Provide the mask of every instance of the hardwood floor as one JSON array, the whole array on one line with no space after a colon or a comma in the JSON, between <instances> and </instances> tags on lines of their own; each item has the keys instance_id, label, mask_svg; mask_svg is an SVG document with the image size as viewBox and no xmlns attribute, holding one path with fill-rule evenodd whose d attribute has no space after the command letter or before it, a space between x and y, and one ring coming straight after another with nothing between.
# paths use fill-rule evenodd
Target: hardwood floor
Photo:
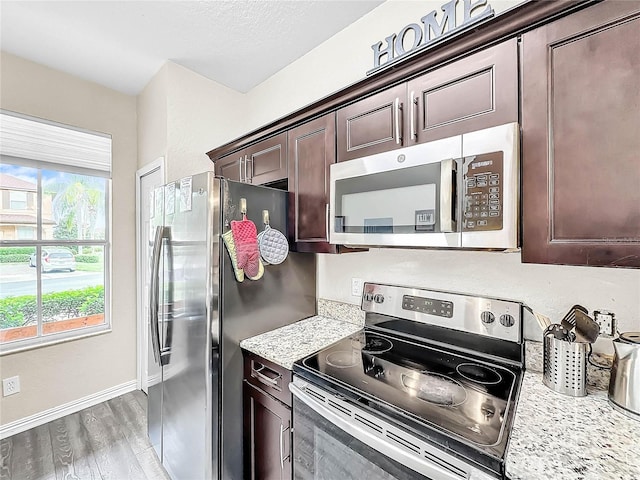
<instances>
[{"instance_id":1,"label":"hardwood floor","mask_svg":"<svg viewBox=\"0 0 640 480\"><path fill-rule=\"evenodd\" d=\"M0 480L170 480L161 465L147 437L146 415L147 397L140 391L135 391L10 437L0 441Z\"/></svg>"}]
</instances>

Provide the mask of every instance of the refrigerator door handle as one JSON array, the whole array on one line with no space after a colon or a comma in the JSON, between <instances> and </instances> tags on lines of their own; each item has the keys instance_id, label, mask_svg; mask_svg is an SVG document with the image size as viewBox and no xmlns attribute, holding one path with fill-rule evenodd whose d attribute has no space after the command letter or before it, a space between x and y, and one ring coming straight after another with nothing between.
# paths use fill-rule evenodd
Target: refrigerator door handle
<instances>
[{"instance_id":1,"label":"refrigerator door handle","mask_svg":"<svg viewBox=\"0 0 640 480\"><path fill-rule=\"evenodd\" d=\"M152 266L150 292L150 315L151 339L153 348L154 358L157 364L161 366L167 363L168 357L162 354L162 348L160 342L159 317L159 269L160 259L162 255L163 240L169 238L169 227L157 226L156 229L153 249L152 254Z\"/></svg>"},{"instance_id":2,"label":"refrigerator door handle","mask_svg":"<svg viewBox=\"0 0 640 480\"><path fill-rule=\"evenodd\" d=\"M151 339L153 350L154 358L157 364L161 366L160 353L160 342L158 318L159 300L158 302L159 292L159 266L163 233L163 226L157 226L156 229L152 254L151 267L152 266L149 301L150 322L151 332Z\"/></svg>"}]
</instances>

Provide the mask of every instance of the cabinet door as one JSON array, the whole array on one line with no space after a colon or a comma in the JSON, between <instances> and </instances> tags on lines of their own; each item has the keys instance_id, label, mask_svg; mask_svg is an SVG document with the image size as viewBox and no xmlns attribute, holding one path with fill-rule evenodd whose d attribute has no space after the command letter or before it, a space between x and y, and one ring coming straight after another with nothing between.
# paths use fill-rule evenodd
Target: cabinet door
<instances>
[{"instance_id":1,"label":"cabinet door","mask_svg":"<svg viewBox=\"0 0 640 480\"><path fill-rule=\"evenodd\" d=\"M408 83L408 98L406 112L408 128L406 145L412 145L512 122L518 122L518 76L517 39L512 39L457 61L416 78Z\"/></svg>"},{"instance_id":2,"label":"cabinet door","mask_svg":"<svg viewBox=\"0 0 640 480\"><path fill-rule=\"evenodd\" d=\"M245 471L244 478L254 480L290 480L292 476L291 457L291 409L260 390L251 386L245 381L243 385L244 409L244 455Z\"/></svg>"},{"instance_id":3,"label":"cabinet door","mask_svg":"<svg viewBox=\"0 0 640 480\"><path fill-rule=\"evenodd\" d=\"M245 150L247 166L247 182L259 185L265 184L287 179L287 133L284 132L280 134L266 139L246 148Z\"/></svg>"},{"instance_id":4,"label":"cabinet door","mask_svg":"<svg viewBox=\"0 0 640 480\"><path fill-rule=\"evenodd\" d=\"M335 247L328 243L327 221L329 198L329 179L330 165L335 163L335 114L332 113L295 128L289 131L289 178L288 183L292 201L289 205L290 230L289 235L296 244L297 252L319 252L330 253L335 251Z\"/></svg>"},{"instance_id":5,"label":"cabinet door","mask_svg":"<svg viewBox=\"0 0 640 480\"><path fill-rule=\"evenodd\" d=\"M640 82L640 5L636 2L605 1L523 35L523 157L523 261L535 263L640 267Z\"/></svg>"},{"instance_id":6,"label":"cabinet door","mask_svg":"<svg viewBox=\"0 0 640 480\"><path fill-rule=\"evenodd\" d=\"M406 84L404 83L378 93L340 109L337 112L337 158L339 162L390 150L406 145L406 140L403 132L404 126L403 113L405 109L404 103L406 98Z\"/></svg>"},{"instance_id":7,"label":"cabinet door","mask_svg":"<svg viewBox=\"0 0 640 480\"><path fill-rule=\"evenodd\" d=\"M241 181L244 177L244 172L242 171L244 167L244 151L240 152L237 152L221 158L215 161L214 166L215 175L224 177L230 180Z\"/></svg>"}]
</instances>

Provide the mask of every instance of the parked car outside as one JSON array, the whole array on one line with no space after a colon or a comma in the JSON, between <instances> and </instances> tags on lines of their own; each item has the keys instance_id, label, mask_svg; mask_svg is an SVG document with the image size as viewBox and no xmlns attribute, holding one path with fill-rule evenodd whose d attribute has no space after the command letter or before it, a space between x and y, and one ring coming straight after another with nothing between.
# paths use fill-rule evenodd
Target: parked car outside
<instances>
[{"instance_id":1,"label":"parked car outside","mask_svg":"<svg viewBox=\"0 0 640 480\"><path fill-rule=\"evenodd\" d=\"M66 270L73 272L76 268L76 263L74 253L68 249L60 247L43 247L41 251L41 268L42 272L46 272ZM36 265L36 254L34 253L30 255L29 266L34 268Z\"/></svg>"}]
</instances>

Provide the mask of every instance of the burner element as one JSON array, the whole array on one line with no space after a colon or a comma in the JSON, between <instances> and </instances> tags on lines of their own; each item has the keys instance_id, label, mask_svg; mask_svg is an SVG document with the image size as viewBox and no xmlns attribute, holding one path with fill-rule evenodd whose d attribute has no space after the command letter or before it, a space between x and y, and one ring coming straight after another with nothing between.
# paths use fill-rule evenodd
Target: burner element
<instances>
[{"instance_id":1,"label":"burner element","mask_svg":"<svg viewBox=\"0 0 640 480\"><path fill-rule=\"evenodd\" d=\"M411 391L419 399L439 406L454 407L465 402L467 397L467 393L464 387L460 383L453 379L443 375L429 372L421 372L423 373L413 375L401 374L401 379L403 386Z\"/></svg>"},{"instance_id":2,"label":"burner element","mask_svg":"<svg viewBox=\"0 0 640 480\"><path fill-rule=\"evenodd\" d=\"M330 353L326 356L326 361L330 366L338 368L347 368L355 366L357 364L358 358L353 352L349 351L338 351Z\"/></svg>"},{"instance_id":3,"label":"burner element","mask_svg":"<svg viewBox=\"0 0 640 480\"><path fill-rule=\"evenodd\" d=\"M469 363L461 363L456 367L456 371L464 378L471 381L485 385L494 385L500 383L502 380L502 376L496 370L479 364Z\"/></svg>"},{"instance_id":4,"label":"burner element","mask_svg":"<svg viewBox=\"0 0 640 480\"><path fill-rule=\"evenodd\" d=\"M384 338L372 335L366 335L366 342L362 349L363 352L374 354L379 354L384 353L388 351L393 347L393 343L389 340Z\"/></svg>"}]
</instances>

